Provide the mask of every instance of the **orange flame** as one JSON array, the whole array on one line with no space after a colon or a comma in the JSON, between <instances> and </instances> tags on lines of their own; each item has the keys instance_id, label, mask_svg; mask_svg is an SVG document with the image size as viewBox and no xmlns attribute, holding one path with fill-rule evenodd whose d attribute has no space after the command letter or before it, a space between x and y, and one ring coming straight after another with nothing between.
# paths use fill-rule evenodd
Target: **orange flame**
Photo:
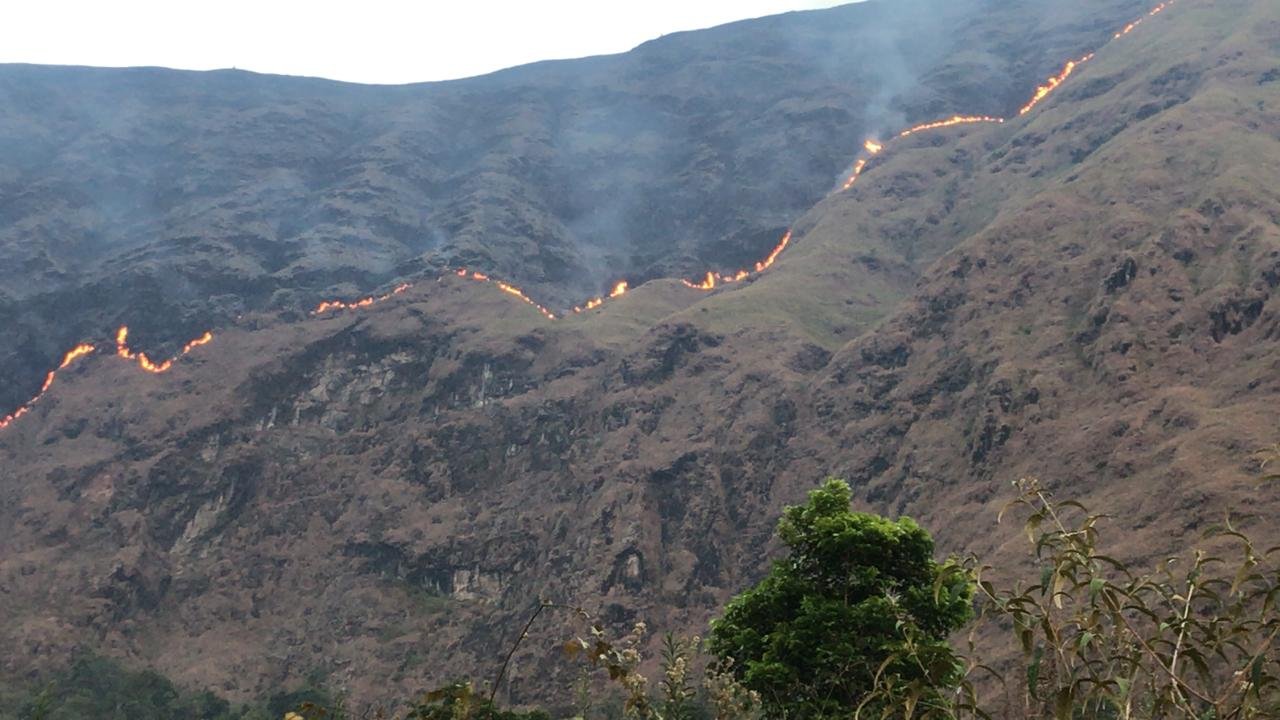
<instances>
[{"instance_id":1,"label":"orange flame","mask_svg":"<svg viewBox=\"0 0 1280 720\"><path fill-rule=\"evenodd\" d=\"M555 320L556 316L550 310L534 301L517 287L505 282L496 280L485 274L475 271L468 272L464 267L453 272L458 277L475 281L494 284L503 292L513 296L530 305L549 320Z\"/></svg>"},{"instance_id":2,"label":"orange flame","mask_svg":"<svg viewBox=\"0 0 1280 720\"><path fill-rule=\"evenodd\" d=\"M38 394L11 414L0 419L0 430L7 428L16 420L29 412L54 384L57 372L66 368L78 359L96 351L93 345L80 344L67 353L57 369L49 372ZM1094 52L1077 59L1068 61L1059 73L1037 88L1028 103L1020 109L1019 116L1028 113L1062 84L1081 65L1093 59ZM128 327L119 328L116 338L116 353L119 357L136 362L142 370L152 373L163 373L171 368L177 357L156 364L143 353L133 353L127 345ZM920 125L901 131L896 137L903 138L920 132L972 123L1004 123L1004 118L985 116L957 116ZM460 269L455 272L460 277L477 281L495 283L499 289L531 305L547 318L554 320L556 316L546 308L533 301L520 289L507 283L493 280L484 274ZM316 315L335 310L365 308L408 290L412 285L403 284L384 295L350 302L336 301L323 302L312 312ZM729 276L709 271L703 280L697 283L682 279L684 286L700 290L712 290L719 284L739 281L751 276L751 271L743 269ZM770 268L790 242L792 234L789 229L767 257L754 265L755 274ZM1118 39L1131 33L1147 18L1157 15L1173 4L1176 0L1166 0L1153 8L1144 16L1128 24L1113 36ZM848 190L867 167L870 158L863 157L856 161L841 190ZM183 356L213 340L213 333L207 332L186 344L178 357ZM873 157L885 149L884 143L869 139L862 145L867 154ZM575 307L574 312L592 309L604 303L605 298L593 298L583 307ZM618 283L607 297L614 298L627 292L628 284L624 281Z\"/></svg>"},{"instance_id":3,"label":"orange flame","mask_svg":"<svg viewBox=\"0 0 1280 720\"><path fill-rule=\"evenodd\" d=\"M716 282L717 274L708 271L704 280L700 283L696 284L687 280L682 279L682 283L686 286L694 289L703 290L713 290L716 286Z\"/></svg>"},{"instance_id":4,"label":"orange flame","mask_svg":"<svg viewBox=\"0 0 1280 720\"><path fill-rule=\"evenodd\" d=\"M209 344L213 339L213 333L207 332L187 343L178 355L161 363L154 362L144 353L135 353L128 346L128 326L121 326L117 332L115 338L117 356L136 363L144 371L154 374L163 373L171 369L177 359L188 354L198 347ZM82 343L66 353L57 368L48 372L38 394L10 415L0 418L0 430L7 428L17 419L30 412L32 408L54 385L58 372L70 366L79 359L95 352L96 348L93 344Z\"/></svg>"},{"instance_id":5,"label":"orange flame","mask_svg":"<svg viewBox=\"0 0 1280 720\"><path fill-rule=\"evenodd\" d=\"M1086 63L1094 57L1094 53L1090 53L1077 60L1068 61L1058 74L1049 78L1045 84L1038 87L1030 101L1020 109L1019 114L1023 115L1027 113L1061 85L1080 65Z\"/></svg>"},{"instance_id":6,"label":"orange flame","mask_svg":"<svg viewBox=\"0 0 1280 720\"><path fill-rule=\"evenodd\" d=\"M207 344L211 342L213 338L213 334L207 330L204 334L197 338L192 340L185 345L180 355L186 355L196 348Z\"/></svg>"},{"instance_id":7,"label":"orange flame","mask_svg":"<svg viewBox=\"0 0 1280 720\"><path fill-rule=\"evenodd\" d=\"M1059 73L1037 88L1028 103L1020 109L1019 115L1024 115L1030 111L1063 83L1078 67L1094 58L1095 53L1090 53L1078 59L1068 61ZM895 138L905 138L917 133L967 124L986 123L1001 124L1007 121L1002 117L971 115L955 115L949 118L925 123L908 128L898 133ZM848 191L867 168L870 158L885 150L886 144L874 139L867 139L862 146L867 156L858 158L854 163L849 174L836 192ZM709 271L702 281L680 280L686 287L702 290L712 290L719 284L740 280L749 275L748 271L740 271L730 277ZM789 230L779 244L764 261L756 264L755 271L760 272L772 265L778 255L789 242L791 235ZM1158 15L1176 0L1166 0L1149 11L1145 17ZM1114 35L1119 38L1133 31L1145 18L1139 18Z\"/></svg>"},{"instance_id":8,"label":"orange flame","mask_svg":"<svg viewBox=\"0 0 1280 720\"><path fill-rule=\"evenodd\" d=\"M989 116L965 116L957 115L950 118L918 125L899 132L895 138L904 138L920 132L966 124L981 123L1004 123L1006 119ZM849 174L841 186L838 192L846 191L852 187L867 167L871 157L863 157L856 160ZM878 154L885 148L885 144L869 138L864 143L864 148L869 156L874 156Z\"/></svg>"},{"instance_id":9,"label":"orange flame","mask_svg":"<svg viewBox=\"0 0 1280 720\"><path fill-rule=\"evenodd\" d=\"M754 271L745 269L740 270L733 274L729 275L713 272L708 272L703 280L696 283L682 278L681 282L687 287L700 290L712 290L718 285L740 281L754 274L760 273L772 266L776 261L778 257L789 244L792 237L792 230L787 230L778 243L764 260L755 263Z\"/></svg>"},{"instance_id":10,"label":"orange flame","mask_svg":"<svg viewBox=\"0 0 1280 720\"><path fill-rule=\"evenodd\" d=\"M773 265L777 258L788 245L792 236L792 231L788 229L779 242L764 261L757 263L755 267L756 272L762 272Z\"/></svg>"},{"instance_id":11,"label":"orange flame","mask_svg":"<svg viewBox=\"0 0 1280 720\"><path fill-rule=\"evenodd\" d=\"M68 367L78 359L94 352L95 346L88 344L81 344L66 353L57 368L48 372L40 390L34 397L21 406L11 414L0 418L0 430L4 430L21 417L29 413L36 404L40 401L53 385L58 372Z\"/></svg>"},{"instance_id":12,"label":"orange flame","mask_svg":"<svg viewBox=\"0 0 1280 720\"><path fill-rule=\"evenodd\" d=\"M983 123L1004 123L1006 119L992 116L965 116L957 115L950 118L918 125L900 132L897 137L904 138L920 132L966 124Z\"/></svg>"},{"instance_id":13,"label":"orange flame","mask_svg":"<svg viewBox=\"0 0 1280 720\"><path fill-rule=\"evenodd\" d=\"M116 355L121 358L136 362L143 371L153 374L159 374L164 373L171 369L176 360L188 354L196 348L207 344L213 340L212 332L206 332L199 337L187 343L179 355L159 363L154 362L144 353L135 353L128 347L128 326L121 326L116 335Z\"/></svg>"},{"instance_id":14,"label":"orange flame","mask_svg":"<svg viewBox=\"0 0 1280 720\"><path fill-rule=\"evenodd\" d=\"M589 299L583 306L574 306L573 311L576 314L602 306L607 300L616 298L626 293L629 289L629 285L627 281L618 281L606 296Z\"/></svg>"},{"instance_id":15,"label":"orange flame","mask_svg":"<svg viewBox=\"0 0 1280 720\"><path fill-rule=\"evenodd\" d=\"M92 345L88 344L80 344L66 354L57 369L60 370L64 369L78 359L94 352L96 348Z\"/></svg>"},{"instance_id":16,"label":"orange flame","mask_svg":"<svg viewBox=\"0 0 1280 720\"><path fill-rule=\"evenodd\" d=\"M1144 18L1140 18L1125 26L1121 31L1115 33L1114 38L1118 39L1119 38L1130 33L1141 23Z\"/></svg>"},{"instance_id":17,"label":"orange flame","mask_svg":"<svg viewBox=\"0 0 1280 720\"><path fill-rule=\"evenodd\" d=\"M1115 33L1114 38L1118 39L1130 33L1144 21L1148 17L1155 16L1172 4L1174 0L1168 0L1167 2L1163 2L1151 10L1146 16L1137 19L1127 25L1120 31Z\"/></svg>"},{"instance_id":18,"label":"orange flame","mask_svg":"<svg viewBox=\"0 0 1280 720\"><path fill-rule=\"evenodd\" d=\"M361 309L389 299L406 291L411 288L411 284L406 283L399 285L390 292L378 297L371 296L356 301L348 302L335 300L321 302L311 314L316 315L338 310Z\"/></svg>"},{"instance_id":19,"label":"orange flame","mask_svg":"<svg viewBox=\"0 0 1280 720\"><path fill-rule=\"evenodd\" d=\"M865 158L861 158L855 162L850 174L841 187L841 192L851 188L865 169L869 161Z\"/></svg>"}]
</instances>

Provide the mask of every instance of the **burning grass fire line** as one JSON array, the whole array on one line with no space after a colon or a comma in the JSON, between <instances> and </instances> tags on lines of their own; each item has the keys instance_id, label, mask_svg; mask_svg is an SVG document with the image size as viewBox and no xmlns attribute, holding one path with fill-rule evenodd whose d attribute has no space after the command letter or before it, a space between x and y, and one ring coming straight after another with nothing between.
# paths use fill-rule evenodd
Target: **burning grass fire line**
<instances>
[{"instance_id":1,"label":"burning grass fire line","mask_svg":"<svg viewBox=\"0 0 1280 720\"><path fill-rule=\"evenodd\" d=\"M11 414L0 419L0 430L7 428L19 418L30 412L33 408L49 390L53 386L58 372L68 367L78 359L94 352L95 346L88 344L81 344L66 353L62 361L55 370L49 371L39 393Z\"/></svg>"},{"instance_id":2,"label":"burning grass fire line","mask_svg":"<svg viewBox=\"0 0 1280 720\"><path fill-rule=\"evenodd\" d=\"M771 267L793 238L789 229L765 259L748 268L729 274L710 271L698 281L680 280L686 287L706 291L745 279ZM955 115L949 118L920 124L898 132L893 139L901 139L923 132L971 124L1004 124L1006 118L977 115ZM1019 115L1025 115L1065 82L1079 66L1093 58L1095 53L1090 53L1078 59L1068 61L1059 72L1037 88L1027 104L1020 109ZM477 271L469 271L464 268L453 272L459 277L475 281L495 284L501 290L536 308L547 319L554 320L558 317L547 308L533 300L516 286L497 280ZM851 188L867 167L871 158L885 150L887 143L874 139L864 141L865 156L857 159L846 179L836 192L842 192ZM312 313L317 315L336 310L365 308L387 299L408 289L409 285L402 285L386 295L351 302L329 301L320 304ZM608 295L589 299L583 304L572 308L573 313L578 314L600 307L609 300L625 294L629 283L622 281L616 284ZM1145 15L1115 34L1115 39L1127 35L1145 19L1166 9L1175 0L1169 0L1155 7Z\"/></svg>"},{"instance_id":3,"label":"burning grass fire line","mask_svg":"<svg viewBox=\"0 0 1280 720\"><path fill-rule=\"evenodd\" d=\"M1037 87L1031 98L1019 111L1020 116L1028 113L1060 86L1082 65L1095 57L1095 53L1090 53L1080 58L1068 61L1059 72ZM974 115L955 115L949 118L920 124L898 132L893 139L902 139L918 133L970 124L1004 124L1006 119L1002 117ZM845 180L835 192L844 192L851 188L867 168L871 158L885 150L887 143L874 139L867 139L863 146L865 155L856 159ZM739 281L751 275L752 271L744 269L728 275L709 271L701 281L681 280L689 288L708 291L727 283ZM1176 0L1168 0L1159 4L1142 17L1131 23L1115 34L1114 39L1130 34L1144 19L1159 14ZM792 238L789 230L763 263L756 263L755 272L760 272L772 265L777 256Z\"/></svg>"},{"instance_id":4,"label":"burning grass fire line","mask_svg":"<svg viewBox=\"0 0 1280 720\"><path fill-rule=\"evenodd\" d=\"M131 351L127 343L128 327L123 325L115 334L116 356L136 363L142 371L152 374L160 374L169 371L177 360L187 355L197 348L210 343L213 339L212 332L207 331L200 336L186 343L179 354L160 363L153 362L145 353ZM0 431L10 427L16 420L29 413L40 400L48 393L55 383L58 373L67 368L80 359L97 351L96 345L88 343L81 343L66 353L57 368L48 372L40 390L36 395L11 414L0 419Z\"/></svg>"},{"instance_id":5,"label":"burning grass fire line","mask_svg":"<svg viewBox=\"0 0 1280 720\"><path fill-rule=\"evenodd\" d=\"M686 287L705 291L743 280L772 266L791 240L793 231L788 230L764 260L757 262L752 269L743 269L731 274L710 271L699 281L680 280ZM120 327L116 337L116 356L136 362L143 371L154 374L167 372L176 360L188 354L193 350L212 341L213 336L210 331L186 344L179 355L157 364L144 353L134 353L127 345L128 327ZM39 393L11 414L0 419L0 430L7 428L33 408L54 384L57 373L96 349L92 344L81 344L69 351L56 369L49 372ZM1095 53L1089 53L1077 59L1068 61L1059 72L1037 87L1031 98L1019 111L1019 116L1027 114L1058 88L1082 65L1095 58ZM956 115L946 119L920 124L897 133L893 139L902 139L917 133L969 124L1001 124L1007 121L1001 117ZM498 289L530 305L550 321L558 317L547 308L533 300L519 288L476 271L459 269L453 272L460 278L497 285ZM340 310L365 309L409 290L411 284L402 284L382 296L372 296L351 302L327 301L320 303L311 314L318 315ZM868 138L863 145L865 156L857 159L846 179L836 192L849 190L866 169L870 159L884 151L887 143ZM583 305L572 308L575 314L594 309L628 292L628 283L620 280L607 296L592 298ZM1148 18L1157 16L1177 0L1166 0L1115 33L1113 40L1129 35Z\"/></svg>"},{"instance_id":6,"label":"burning grass fire line","mask_svg":"<svg viewBox=\"0 0 1280 720\"><path fill-rule=\"evenodd\" d=\"M211 343L213 337L212 333L208 331L187 343L179 354L158 364L148 358L147 354L133 352L129 347L127 341L129 331L127 326L123 326L117 331L116 340L116 355L120 358L136 362L143 371L153 374L159 374L164 373L171 369L175 361L188 354L198 347Z\"/></svg>"},{"instance_id":7,"label":"burning grass fire line","mask_svg":"<svg viewBox=\"0 0 1280 720\"><path fill-rule=\"evenodd\" d=\"M1059 87L1082 65L1095 58L1095 53L1091 52L1077 59L1067 61L1059 72L1047 79L1045 83L1037 87L1031 98L1019 110L1019 116L1027 114ZM990 116L969 116L957 115L950 118L918 125L897 133L895 139L904 138L920 132L957 126L965 124L988 123L1000 124L1007 122L1005 118ZM839 192L850 189L866 168L871 156L878 155L884 148L885 144L873 139L863 144L868 156L856 160L849 174L841 186ZM1129 34L1147 18L1157 15L1172 5L1175 0L1168 0L1156 6L1145 15L1130 23L1114 34L1113 39L1118 39Z\"/></svg>"},{"instance_id":8,"label":"burning grass fire line","mask_svg":"<svg viewBox=\"0 0 1280 720\"><path fill-rule=\"evenodd\" d=\"M336 301L323 301L311 312L314 316L338 310L366 308L400 294L411 288L411 284L405 283L398 286L388 293L377 297L370 296L359 300L350 302Z\"/></svg>"},{"instance_id":9,"label":"burning grass fire line","mask_svg":"<svg viewBox=\"0 0 1280 720\"><path fill-rule=\"evenodd\" d=\"M464 268L460 268L454 272L455 276L473 281L494 284L503 292L513 296L537 309L539 313L549 320L557 319L555 314L545 307L534 301L518 288L508 283L493 278L477 271L469 271Z\"/></svg>"}]
</instances>

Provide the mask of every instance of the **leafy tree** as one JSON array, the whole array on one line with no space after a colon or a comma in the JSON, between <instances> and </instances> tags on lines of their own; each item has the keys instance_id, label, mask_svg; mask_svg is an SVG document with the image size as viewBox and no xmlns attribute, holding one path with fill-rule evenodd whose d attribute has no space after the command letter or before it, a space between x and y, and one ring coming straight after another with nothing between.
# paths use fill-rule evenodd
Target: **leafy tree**
<instances>
[{"instance_id":1,"label":"leafy tree","mask_svg":"<svg viewBox=\"0 0 1280 720\"><path fill-rule=\"evenodd\" d=\"M786 508L777 532L789 551L760 583L733 599L711 629L710 650L732 667L745 686L759 693L767 717L804 718L849 717L875 685L893 677L905 683L929 677L931 692L941 692L960 679L962 670L945 638L972 617L973 587L966 574L953 572L934 561L932 537L908 517L896 521L850 510L850 489L844 481L831 479L810 494L807 504Z\"/></svg>"}]
</instances>

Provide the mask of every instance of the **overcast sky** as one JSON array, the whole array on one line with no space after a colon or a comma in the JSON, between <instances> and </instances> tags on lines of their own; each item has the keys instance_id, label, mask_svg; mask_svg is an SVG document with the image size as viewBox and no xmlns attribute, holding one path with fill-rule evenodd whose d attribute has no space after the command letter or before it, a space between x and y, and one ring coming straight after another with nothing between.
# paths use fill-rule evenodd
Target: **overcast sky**
<instances>
[{"instance_id":1,"label":"overcast sky","mask_svg":"<svg viewBox=\"0 0 1280 720\"><path fill-rule=\"evenodd\" d=\"M620 52L662 34L788 11L839 5L849 0L536 0L505 2L486 0L350 0L346 2L283 0L222 0L198 3L191 0L23 0L6 3L0 25L0 62L110 66L155 65L188 69L241 68L260 72L312 76L367 83L399 83L464 77L537 60Z\"/></svg>"}]
</instances>

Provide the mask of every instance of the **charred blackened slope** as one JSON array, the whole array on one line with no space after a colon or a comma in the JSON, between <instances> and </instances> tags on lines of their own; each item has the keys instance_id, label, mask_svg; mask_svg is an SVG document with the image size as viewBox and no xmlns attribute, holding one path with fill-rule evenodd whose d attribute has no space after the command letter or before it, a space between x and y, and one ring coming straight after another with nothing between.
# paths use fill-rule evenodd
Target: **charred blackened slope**
<instances>
[{"instance_id":1,"label":"charred blackened slope","mask_svg":"<svg viewBox=\"0 0 1280 720\"><path fill-rule=\"evenodd\" d=\"M621 56L537 65L459 82L386 88L231 72L197 73L10 66L0 69L0 318L10 337L0 354L0 407L13 407L33 394L48 367L70 346L127 322L157 356L200 331L259 308L305 309L335 294L355 295L451 265L495 273L558 311L597 294L611 282L736 268L762 257L788 223L829 190L867 134L958 109L1001 114L1068 56L1099 45L1111 29L1140 10L1143 0L1093 0L1050 12L1052 2L894 0L753 21L662 38Z\"/></svg>"}]
</instances>

